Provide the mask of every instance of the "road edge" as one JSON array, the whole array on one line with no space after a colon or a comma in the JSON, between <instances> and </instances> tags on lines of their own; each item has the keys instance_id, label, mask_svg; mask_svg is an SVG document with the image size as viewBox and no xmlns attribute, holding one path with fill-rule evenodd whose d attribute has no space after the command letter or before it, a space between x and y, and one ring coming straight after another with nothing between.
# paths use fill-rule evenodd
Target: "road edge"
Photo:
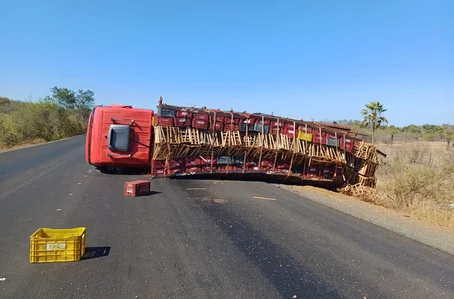
<instances>
[{"instance_id":1,"label":"road edge","mask_svg":"<svg viewBox=\"0 0 454 299\"><path fill-rule=\"evenodd\" d=\"M360 219L424 244L450 254L454 256L454 235L444 232L443 229L437 229L421 223L405 216L404 214L352 198L340 198L336 199L330 198L322 194L313 193L307 190L298 190L286 185L274 185L278 188L283 189L307 199L311 200L349 215Z\"/></svg>"},{"instance_id":2,"label":"road edge","mask_svg":"<svg viewBox=\"0 0 454 299\"><path fill-rule=\"evenodd\" d=\"M84 134L78 134L80 135L76 135L69 137L52 141L45 142L34 144L27 145L23 146L19 146L15 148L11 149L4 150L0 150L0 155L3 154L30 148L44 145L61 142L81 136L86 135Z\"/></svg>"}]
</instances>

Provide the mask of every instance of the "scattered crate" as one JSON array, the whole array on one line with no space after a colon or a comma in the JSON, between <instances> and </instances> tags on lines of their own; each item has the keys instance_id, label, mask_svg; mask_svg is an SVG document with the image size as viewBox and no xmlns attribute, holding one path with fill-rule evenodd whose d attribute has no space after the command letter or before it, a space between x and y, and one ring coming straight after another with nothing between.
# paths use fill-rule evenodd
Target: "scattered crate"
<instances>
[{"instance_id":1,"label":"scattered crate","mask_svg":"<svg viewBox=\"0 0 454 299\"><path fill-rule=\"evenodd\" d=\"M124 187L124 195L134 197L138 196L149 195L150 193L150 181L142 180L137 180L135 181L125 182Z\"/></svg>"},{"instance_id":2,"label":"scattered crate","mask_svg":"<svg viewBox=\"0 0 454 299\"><path fill-rule=\"evenodd\" d=\"M41 228L31 235L30 240L30 263L66 262L81 260L85 252L85 248L86 236L84 227L78 227L80 228L66 229L61 229Z\"/></svg>"}]
</instances>

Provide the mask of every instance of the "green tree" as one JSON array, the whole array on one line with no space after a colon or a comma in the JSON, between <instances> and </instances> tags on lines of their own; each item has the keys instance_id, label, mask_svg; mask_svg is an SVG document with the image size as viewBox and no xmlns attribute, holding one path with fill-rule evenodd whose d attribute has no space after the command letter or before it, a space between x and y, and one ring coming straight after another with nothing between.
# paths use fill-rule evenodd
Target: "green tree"
<instances>
[{"instance_id":1,"label":"green tree","mask_svg":"<svg viewBox=\"0 0 454 299\"><path fill-rule=\"evenodd\" d=\"M77 120L83 128L84 127L91 111L94 105L95 101L93 92L89 90L82 90L80 89L76 92L66 88L53 87L51 90L53 95L50 97L46 97L43 101L50 103L56 103L60 107L70 111L75 111Z\"/></svg>"},{"instance_id":2,"label":"green tree","mask_svg":"<svg viewBox=\"0 0 454 299\"><path fill-rule=\"evenodd\" d=\"M53 87L51 90L52 94L51 99L55 101L60 107L70 110L74 110L76 108L76 104L77 100L75 93L71 90L64 88ZM46 101L50 101L50 99L46 97Z\"/></svg>"},{"instance_id":3,"label":"green tree","mask_svg":"<svg viewBox=\"0 0 454 299\"><path fill-rule=\"evenodd\" d=\"M78 90L77 94L76 95L76 109L78 112L79 117L81 122L85 123L88 119L90 113L94 105L95 101L93 92L89 90L83 91L85 90Z\"/></svg>"},{"instance_id":4,"label":"green tree","mask_svg":"<svg viewBox=\"0 0 454 299\"><path fill-rule=\"evenodd\" d=\"M366 108L361 111L363 118L362 126L371 128L372 130L372 144L374 144L375 140L375 133L377 129L378 128L383 124L385 124L389 122L387 120L382 114L387 111L382 104L378 101L375 102L371 102L367 104L366 103Z\"/></svg>"}]
</instances>

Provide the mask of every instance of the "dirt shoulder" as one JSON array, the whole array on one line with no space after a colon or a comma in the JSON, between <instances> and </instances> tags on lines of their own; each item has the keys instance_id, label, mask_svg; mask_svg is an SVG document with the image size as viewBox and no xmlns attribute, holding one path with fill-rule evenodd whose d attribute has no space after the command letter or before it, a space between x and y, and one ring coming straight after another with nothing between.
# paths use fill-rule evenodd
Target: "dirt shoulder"
<instances>
[{"instance_id":1,"label":"dirt shoulder","mask_svg":"<svg viewBox=\"0 0 454 299\"><path fill-rule=\"evenodd\" d=\"M54 143L70 139L81 135L76 135L74 136L73 136L56 140L52 141L46 141L43 139L37 139L33 141L21 144L6 148L4 147L0 147L0 153L3 153L16 150L27 148L31 147L38 146L46 144Z\"/></svg>"},{"instance_id":2,"label":"dirt shoulder","mask_svg":"<svg viewBox=\"0 0 454 299\"><path fill-rule=\"evenodd\" d=\"M438 226L427 222L414 216L388 209L350 197L322 189L308 186L295 186L275 185L278 187L297 194L314 201L330 207L350 215L364 220L422 243L449 253L454 255L454 230Z\"/></svg>"}]
</instances>

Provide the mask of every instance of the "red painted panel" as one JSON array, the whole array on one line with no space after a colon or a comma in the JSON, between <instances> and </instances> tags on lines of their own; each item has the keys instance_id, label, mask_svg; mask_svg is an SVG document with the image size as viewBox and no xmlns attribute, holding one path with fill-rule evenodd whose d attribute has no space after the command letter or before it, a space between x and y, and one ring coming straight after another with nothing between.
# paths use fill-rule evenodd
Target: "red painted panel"
<instances>
[{"instance_id":1,"label":"red painted panel","mask_svg":"<svg viewBox=\"0 0 454 299\"><path fill-rule=\"evenodd\" d=\"M98 166L135 167L149 167L151 151L152 120L153 114L152 110L139 109L119 106L100 106L95 108L87 128L86 159L90 164ZM126 152L121 152L111 151L108 147L108 135L110 127L112 124L129 125L131 129L130 136L130 149Z\"/></svg>"}]
</instances>

